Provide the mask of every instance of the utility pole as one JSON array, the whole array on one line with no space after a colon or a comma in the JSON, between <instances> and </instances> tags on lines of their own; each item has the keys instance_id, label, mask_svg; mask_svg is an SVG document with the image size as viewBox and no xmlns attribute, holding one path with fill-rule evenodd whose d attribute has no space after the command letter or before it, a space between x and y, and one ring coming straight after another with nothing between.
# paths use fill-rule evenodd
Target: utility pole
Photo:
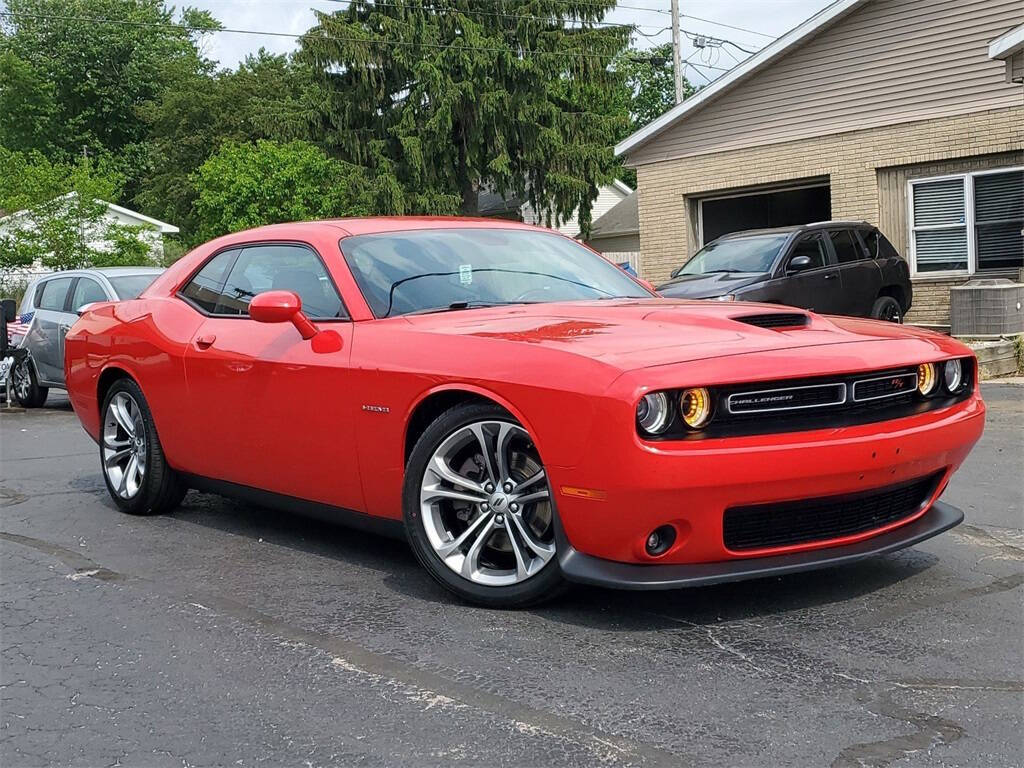
<instances>
[{"instance_id":1,"label":"utility pole","mask_svg":"<svg viewBox=\"0 0 1024 768\"><path fill-rule=\"evenodd\" d=\"M671 0L672 35L673 49L673 67L675 91L675 103L678 104L683 101L683 77L681 55L680 23L679 14L679 0Z\"/></svg>"}]
</instances>

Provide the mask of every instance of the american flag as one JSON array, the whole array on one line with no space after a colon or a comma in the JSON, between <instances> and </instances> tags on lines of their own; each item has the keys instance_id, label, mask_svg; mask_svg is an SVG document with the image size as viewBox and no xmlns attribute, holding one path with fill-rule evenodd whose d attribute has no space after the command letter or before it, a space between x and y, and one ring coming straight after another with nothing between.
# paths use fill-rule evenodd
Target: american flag
<instances>
[{"instance_id":1,"label":"american flag","mask_svg":"<svg viewBox=\"0 0 1024 768\"><path fill-rule=\"evenodd\" d=\"M16 316L14 321L7 324L8 342L13 346L17 346L28 332L34 313L33 311Z\"/></svg>"}]
</instances>

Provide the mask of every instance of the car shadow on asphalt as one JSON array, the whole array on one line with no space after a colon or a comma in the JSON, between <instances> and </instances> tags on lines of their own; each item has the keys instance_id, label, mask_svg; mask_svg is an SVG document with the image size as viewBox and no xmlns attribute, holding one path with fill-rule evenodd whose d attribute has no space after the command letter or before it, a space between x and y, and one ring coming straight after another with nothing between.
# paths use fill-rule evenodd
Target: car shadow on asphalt
<instances>
[{"instance_id":1,"label":"car shadow on asphalt","mask_svg":"<svg viewBox=\"0 0 1024 768\"><path fill-rule=\"evenodd\" d=\"M576 585L556 600L528 610L545 620L608 631L640 631L670 628L688 624L702 626L727 621L739 621L847 602L902 582L932 567L940 558L919 550L909 550L895 554L878 556L851 565L777 577L688 589L648 592L631 592ZM461 602L434 582L418 563L406 542L311 517L289 513L192 491L174 517L184 521L252 539L262 539L293 550L381 572L383 586L402 596L415 600L462 606Z\"/></svg>"}]
</instances>

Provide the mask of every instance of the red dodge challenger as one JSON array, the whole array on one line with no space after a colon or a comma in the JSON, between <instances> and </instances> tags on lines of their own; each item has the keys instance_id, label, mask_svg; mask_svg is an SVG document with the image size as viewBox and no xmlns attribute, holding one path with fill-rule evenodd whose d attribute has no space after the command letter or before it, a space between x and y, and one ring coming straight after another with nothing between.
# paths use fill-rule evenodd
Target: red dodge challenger
<instances>
[{"instance_id":1,"label":"red dodge challenger","mask_svg":"<svg viewBox=\"0 0 1024 768\"><path fill-rule=\"evenodd\" d=\"M840 564L909 546L959 524L963 513L936 500L983 431L984 411L971 351L946 336L888 323L822 316L781 306L663 299L587 248L557 233L508 222L435 218L371 218L269 226L219 238L192 251L156 280L137 300L89 305L66 337L66 380L75 412L98 445L105 484L119 508L134 515L168 512L190 487L405 534L430 576L466 600L492 606L522 606L553 596L568 581L631 589L664 589L779 574Z\"/></svg>"}]
</instances>

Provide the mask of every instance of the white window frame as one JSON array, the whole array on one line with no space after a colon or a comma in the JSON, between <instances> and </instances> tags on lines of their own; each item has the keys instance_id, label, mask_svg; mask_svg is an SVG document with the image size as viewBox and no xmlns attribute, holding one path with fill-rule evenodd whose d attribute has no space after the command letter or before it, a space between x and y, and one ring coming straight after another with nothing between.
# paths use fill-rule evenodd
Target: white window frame
<instances>
[{"instance_id":1,"label":"white window frame","mask_svg":"<svg viewBox=\"0 0 1024 768\"><path fill-rule=\"evenodd\" d=\"M974 206L974 179L979 176L1024 171L1024 166L1013 166L986 170L911 179L907 183L907 224L909 244L909 263L911 277L936 278L955 276L973 275L978 272L977 261L976 226ZM914 226L914 188L916 184L958 179L963 181L965 200L964 224L951 224ZM916 239L915 232L922 231L957 229L965 227L967 239L967 269L918 272L917 267Z\"/></svg>"}]
</instances>

